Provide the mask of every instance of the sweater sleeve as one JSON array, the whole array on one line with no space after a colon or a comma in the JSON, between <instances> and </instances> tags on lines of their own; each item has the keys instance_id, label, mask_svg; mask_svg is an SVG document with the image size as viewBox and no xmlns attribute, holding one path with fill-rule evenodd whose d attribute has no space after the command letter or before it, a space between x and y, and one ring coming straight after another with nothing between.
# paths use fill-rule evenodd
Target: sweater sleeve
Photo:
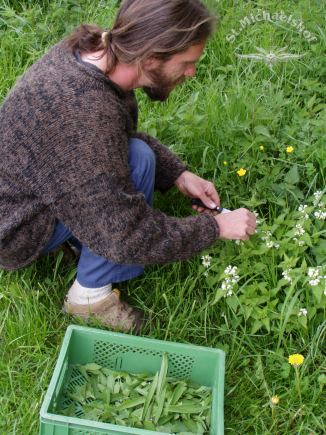
<instances>
[{"instance_id":1,"label":"sweater sleeve","mask_svg":"<svg viewBox=\"0 0 326 435\"><path fill-rule=\"evenodd\" d=\"M124 180L112 180L106 175L101 175L93 179L51 204L51 208L56 216L64 223L81 242L81 243L100 256L110 261L126 264L158 264L179 261L187 259L212 245L219 238L219 229L215 219L210 215L204 214L182 218L169 217L158 211L152 209L146 204L143 194L131 191L127 193L123 187Z\"/></svg>"},{"instance_id":2,"label":"sweater sleeve","mask_svg":"<svg viewBox=\"0 0 326 435\"><path fill-rule=\"evenodd\" d=\"M178 156L174 154L163 144L158 140L154 138L148 134L143 132L137 132L135 137L140 139L147 143L155 153L156 159L155 189L160 190L164 194L174 185L174 181L185 171L189 169L189 165L185 165Z\"/></svg>"}]
</instances>

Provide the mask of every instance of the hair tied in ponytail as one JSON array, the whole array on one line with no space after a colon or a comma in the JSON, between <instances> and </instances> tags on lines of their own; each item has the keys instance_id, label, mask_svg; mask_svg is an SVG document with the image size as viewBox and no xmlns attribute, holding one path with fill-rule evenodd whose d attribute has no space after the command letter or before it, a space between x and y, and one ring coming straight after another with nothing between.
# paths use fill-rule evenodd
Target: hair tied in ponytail
<instances>
[{"instance_id":1,"label":"hair tied in ponytail","mask_svg":"<svg viewBox=\"0 0 326 435\"><path fill-rule=\"evenodd\" d=\"M106 31L102 33L101 38L104 45L105 47L107 42L106 39L107 41L107 35L110 33Z\"/></svg>"}]
</instances>

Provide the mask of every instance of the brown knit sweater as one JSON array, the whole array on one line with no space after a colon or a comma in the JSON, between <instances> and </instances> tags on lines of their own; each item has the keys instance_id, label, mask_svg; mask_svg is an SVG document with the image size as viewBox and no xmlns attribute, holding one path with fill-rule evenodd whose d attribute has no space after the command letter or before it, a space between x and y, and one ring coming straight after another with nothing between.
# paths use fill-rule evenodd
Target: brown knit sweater
<instances>
[{"instance_id":1,"label":"brown knit sweater","mask_svg":"<svg viewBox=\"0 0 326 435\"><path fill-rule=\"evenodd\" d=\"M182 218L169 217L158 211L151 209L145 202L143 194L135 191L131 181L128 163L128 142L132 137L144 140L154 151L157 163L155 188L164 193L172 187L174 182L187 167L167 148L157 140L144 133L137 132L138 107L133 91L125 92L107 77L78 63L72 54L65 51L60 42L50 50L27 71L15 85L0 108L0 269L15 270L29 265L40 255L52 237L58 219L89 249L110 261L127 264L156 264L183 260L193 256L214 243L219 235L218 225L212 216L204 214Z\"/></svg>"}]
</instances>

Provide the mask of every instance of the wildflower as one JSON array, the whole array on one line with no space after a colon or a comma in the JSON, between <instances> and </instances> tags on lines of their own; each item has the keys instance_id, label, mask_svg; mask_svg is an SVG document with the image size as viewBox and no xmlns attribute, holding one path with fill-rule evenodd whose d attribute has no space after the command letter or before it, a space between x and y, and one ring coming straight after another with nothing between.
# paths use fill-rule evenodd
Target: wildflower
<instances>
[{"instance_id":1,"label":"wildflower","mask_svg":"<svg viewBox=\"0 0 326 435\"><path fill-rule=\"evenodd\" d=\"M225 165L227 165L227 162L225 161L222 163Z\"/></svg>"},{"instance_id":2,"label":"wildflower","mask_svg":"<svg viewBox=\"0 0 326 435\"><path fill-rule=\"evenodd\" d=\"M231 275L235 277L237 279L239 279L239 276L237 275L236 274L237 267L236 266L232 267L230 264L225 270L224 273L227 275Z\"/></svg>"},{"instance_id":3,"label":"wildflower","mask_svg":"<svg viewBox=\"0 0 326 435\"><path fill-rule=\"evenodd\" d=\"M263 150L265 148L262 146L260 146L260 150Z\"/></svg>"},{"instance_id":4,"label":"wildflower","mask_svg":"<svg viewBox=\"0 0 326 435\"><path fill-rule=\"evenodd\" d=\"M240 239L236 239L235 242L237 245L244 245L244 244Z\"/></svg>"},{"instance_id":5,"label":"wildflower","mask_svg":"<svg viewBox=\"0 0 326 435\"><path fill-rule=\"evenodd\" d=\"M325 202L320 202L318 205L318 207L323 208L325 204L323 203Z\"/></svg>"},{"instance_id":6,"label":"wildflower","mask_svg":"<svg viewBox=\"0 0 326 435\"><path fill-rule=\"evenodd\" d=\"M274 246L274 242L272 241L268 242L267 241L266 245L268 248L272 248Z\"/></svg>"},{"instance_id":7,"label":"wildflower","mask_svg":"<svg viewBox=\"0 0 326 435\"><path fill-rule=\"evenodd\" d=\"M300 247L304 246L305 244L305 242L303 241L299 241L299 243L298 243Z\"/></svg>"},{"instance_id":8,"label":"wildflower","mask_svg":"<svg viewBox=\"0 0 326 435\"><path fill-rule=\"evenodd\" d=\"M277 395L273 396L273 398L272 396L271 401L273 405L277 405L279 403L279 399Z\"/></svg>"},{"instance_id":9,"label":"wildflower","mask_svg":"<svg viewBox=\"0 0 326 435\"><path fill-rule=\"evenodd\" d=\"M286 148L286 152L290 153L293 152L294 148L291 146Z\"/></svg>"},{"instance_id":10,"label":"wildflower","mask_svg":"<svg viewBox=\"0 0 326 435\"><path fill-rule=\"evenodd\" d=\"M210 260L213 258L208 255L204 255L206 256L201 257L203 266L207 268L211 265Z\"/></svg>"},{"instance_id":11,"label":"wildflower","mask_svg":"<svg viewBox=\"0 0 326 435\"><path fill-rule=\"evenodd\" d=\"M279 249L280 247L279 243L278 245L277 243L275 246L276 249Z\"/></svg>"},{"instance_id":12,"label":"wildflower","mask_svg":"<svg viewBox=\"0 0 326 435\"><path fill-rule=\"evenodd\" d=\"M224 295L224 299L225 297L229 297L232 296L233 293L232 290L230 290Z\"/></svg>"},{"instance_id":13,"label":"wildflower","mask_svg":"<svg viewBox=\"0 0 326 435\"><path fill-rule=\"evenodd\" d=\"M262 239L263 241L267 241L272 234L270 231L263 231L261 232L266 234L266 236L263 236Z\"/></svg>"},{"instance_id":14,"label":"wildflower","mask_svg":"<svg viewBox=\"0 0 326 435\"><path fill-rule=\"evenodd\" d=\"M316 218L317 219L321 220L325 220L326 218L326 212L322 212L322 210L317 210L319 211L314 213L314 214Z\"/></svg>"},{"instance_id":15,"label":"wildflower","mask_svg":"<svg viewBox=\"0 0 326 435\"><path fill-rule=\"evenodd\" d=\"M299 210L302 214L303 212L303 216L305 220L309 219L309 215L305 212L305 209L309 206L305 205L300 205L298 209L298 212Z\"/></svg>"},{"instance_id":16,"label":"wildflower","mask_svg":"<svg viewBox=\"0 0 326 435\"><path fill-rule=\"evenodd\" d=\"M253 211L254 216L257 218L259 217L259 215L257 211Z\"/></svg>"},{"instance_id":17,"label":"wildflower","mask_svg":"<svg viewBox=\"0 0 326 435\"><path fill-rule=\"evenodd\" d=\"M317 205L321 198L323 194L323 192L321 191L317 191L314 193L315 199L315 200L313 204L315 206Z\"/></svg>"},{"instance_id":18,"label":"wildflower","mask_svg":"<svg viewBox=\"0 0 326 435\"><path fill-rule=\"evenodd\" d=\"M122 403L122 399L119 399L119 402Z\"/></svg>"},{"instance_id":19,"label":"wildflower","mask_svg":"<svg viewBox=\"0 0 326 435\"><path fill-rule=\"evenodd\" d=\"M302 226L301 224L297 224L296 226L297 230L294 234L294 236L299 236L304 234L305 232L305 231Z\"/></svg>"},{"instance_id":20,"label":"wildflower","mask_svg":"<svg viewBox=\"0 0 326 435\"><path fill-rule=\"evenodd\" d=\"M315 286L319 285L320 281L322 278L323 277L319 275L320 271L320 267L315 268L317 269L311 268L309 268L308 272L308 276L313 279L309 281L309 283L311 286Z\"/></svg>"},{"instance_id":21,"label":"wildflower","mask_svg":"<svg viewBox=\"0 0 326 435\"><path fill-rule=\"evenodd\" d=\"M304 308L300 308L298 315L298 317L303 316L307 316L307 310Z\"/></svg>"},{"instance_id":22,"label":"wildflower","mask_svg":"<svg viewBox=\"0 0 326 435\"><path fill-rule=\"evenodd\" d=\"M241 168L241 169L237 171L237 173L240 177L245 175L247 171L245 169Z\"/></svg>"},{"instance_id":23,"label":"wildflower","mask_svg":"<svg viewBox=\"0 0 326 435\"><path fill-rule=\"evenodd\" d=\"M224 312L222 312L221 317L225 318L226 316Z\"/></svg>"},{"instance_id":24,"label":"wildflower","mask_svg":"<svg viewBox=\"0 0 326 435\"><path fill-rule=\"evenodd\" d=\"M299 354L289 355L289 363L295 367L302 364L304 360L304 357L301 355Z\"/></svg>"},{"instance_id":25,"label":"wildflower","mask_svg":"<svg viewBox=\"0 0 326 435\"><path fill-rule=\"evenodd\" d=\"M208 272L204 272L203 276L204 275L206 277L210 276L209 275Z\"/></svg>"},{"instance_id":26,"label":"wildflower","mask_svg":"<svg viewBox=\"0 0 326 435\"><path fill-rule=\"evenodd\" d=\"M285 280L289 281L291 283L293 282L293 278L289 277L288 275L292 270L292 268L290 267L288 267L287 270L282 273L282 276L283 274Z\"/></svg>"}]
</instances>

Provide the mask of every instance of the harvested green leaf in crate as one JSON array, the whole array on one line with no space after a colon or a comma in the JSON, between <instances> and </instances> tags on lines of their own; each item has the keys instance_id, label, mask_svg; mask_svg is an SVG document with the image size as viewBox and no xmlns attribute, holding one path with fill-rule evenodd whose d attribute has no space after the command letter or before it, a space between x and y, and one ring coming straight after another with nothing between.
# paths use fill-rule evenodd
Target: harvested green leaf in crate
<instances>
[{"instance_id":1,"label":"harvested green leaf in crate","mask_svg":"<svg viewBox=\"0 0 326 435\"><path fill-rule=\"evenodd\" d=\"M133 336L86 327L71 325L67 329L55 369L40 411L40 435L143 435L146 428L148 435L169 433L188 434L194 433L216 435L224 435L223 406L224 387L225 353L218 349Z\"/></svg>"},{"instance_id":2,"label":"harvested green leaf in crate","mask_svg":"<svg viewBox=\"0 0 326 435\"><path fill-rule=\"evenodd\" d=\"M182 379L167 377L168 367L168 355L164 352L160 371L153 376L146 372L138 375L127 372L118 372L110 370L94 363L84 365L76 364L85 380L83 384L74 386L75 392L66 394L66 396L74 401L60 413L69 417L76 417L75 401L82 405L83 414L80 418L118 425L168 433L185 433L204 434L209 432L211 417L211 405L212 397L211 388L204 387L188 379Z\"/></svg>"}]
</instances>

